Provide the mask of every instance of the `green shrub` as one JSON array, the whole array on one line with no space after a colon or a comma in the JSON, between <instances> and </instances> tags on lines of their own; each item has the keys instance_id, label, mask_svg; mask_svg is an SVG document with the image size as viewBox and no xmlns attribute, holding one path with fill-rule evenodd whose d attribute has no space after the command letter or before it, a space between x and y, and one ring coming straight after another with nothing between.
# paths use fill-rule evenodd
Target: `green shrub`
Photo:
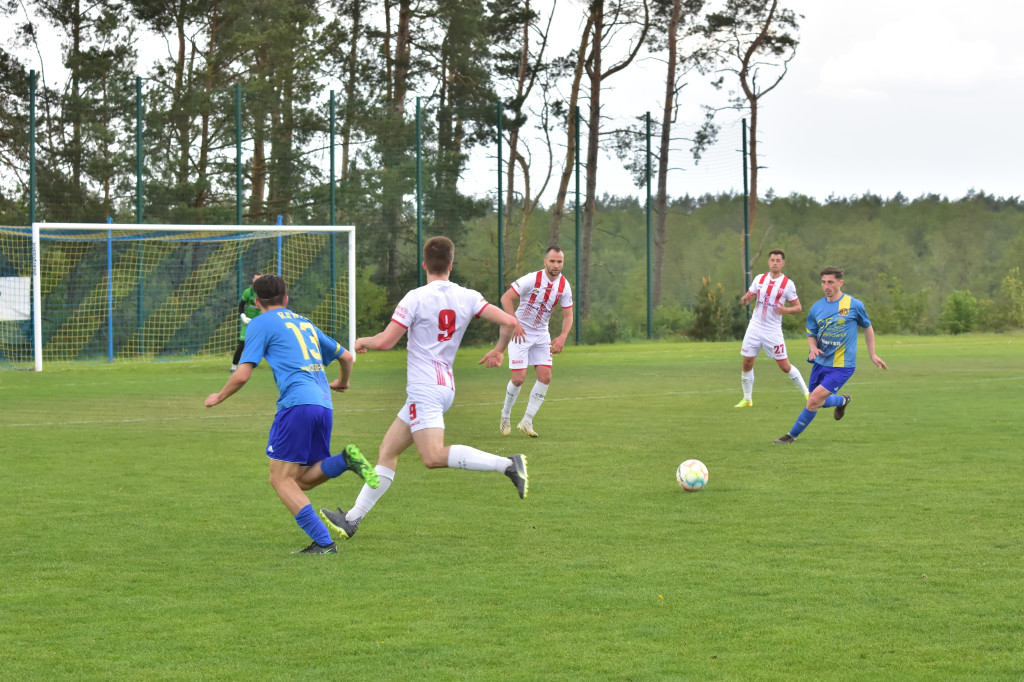
<instances>
[{"instance_id":1,"label":"green shrub","mask_svg":"<svg viewBox=\"0 0 1024 682\"><path fill-rule=\"evenodd\" d=\"M978 301L969 290L959 290L954 292L945 300L940 318L940 323L945 330L952 334L960 334L974 330L980 307Z\"/></svg>"}]
</instances>

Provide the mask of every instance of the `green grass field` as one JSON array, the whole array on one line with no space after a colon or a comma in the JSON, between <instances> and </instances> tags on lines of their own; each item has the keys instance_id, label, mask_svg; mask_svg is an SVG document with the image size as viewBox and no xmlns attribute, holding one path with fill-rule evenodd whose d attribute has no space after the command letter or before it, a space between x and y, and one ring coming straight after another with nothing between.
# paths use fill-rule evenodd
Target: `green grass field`
<instances>
[{"instance_id":1,"label":"green grass field","mask_svg":"<svg viewBox=\"0 0 1024 682\"><path fill-rule=\"evenodd\" d=\"M1024 675L1024 501L1023 335L879 338L887 373L863 361L847 389L855 398L841 423L825 409L793 447L770 444L791 426L803 403L795 389L767 357L757 360L753 409L733 409L740 396L738 344L644 344L570 348L556 359L552 389L535 425L541 438L501 437L496 426L508 372L475 366L483 350L463 349L457 369L459 394L448 416L448 442L530 457L530 496L522 502L501 474L425 469L413 450L404 455L393 487L336 556L291 556L309 542L268 485L264 445L277 394L269 370L262 368L239 394L209 411L202 400L226 380L228 360L0 372L1 494L0 667L4 679L637 680L686 679L785 680L1021 679ZM404 351L360 356L349 394L335 396L335 446L356 442L371 456L404 399ZM360 482L349 473L311 492L314 506L350 506ZM708 464L711 482L703 492L686 494L674 483L675 466L693 456ZM527 399L525 390L512 418L517 422Z\"/></svg>"}]
</instances>

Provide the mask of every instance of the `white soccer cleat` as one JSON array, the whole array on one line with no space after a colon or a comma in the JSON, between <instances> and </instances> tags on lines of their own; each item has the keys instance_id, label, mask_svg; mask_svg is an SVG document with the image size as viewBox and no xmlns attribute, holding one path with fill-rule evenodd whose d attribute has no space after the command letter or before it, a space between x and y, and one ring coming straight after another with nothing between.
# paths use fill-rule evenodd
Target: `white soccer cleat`
<instances>
[{"instance_id":1,"label":"white soccer cleat","mask_svg":"<svg viewBox=\"0 0 1024 682\"><path fill-rule=\"evenodd\" d=\"M524 420L518 424L517 428L519 431L532 438L536 438L540 435L536 432L535 432L532 426L532 423Z\"/></svg>"},{"instance_id":2,"label":"white soccer cleat","mask_svg":"<svg viewBox=\"0 0 1024 682\"><path fill-rule=\"evenodd\" d=\"M511 431L510 419L508 418L502 417L500 423L500 433L505 436L510 435Z\"/></svg>"}]
</instances>

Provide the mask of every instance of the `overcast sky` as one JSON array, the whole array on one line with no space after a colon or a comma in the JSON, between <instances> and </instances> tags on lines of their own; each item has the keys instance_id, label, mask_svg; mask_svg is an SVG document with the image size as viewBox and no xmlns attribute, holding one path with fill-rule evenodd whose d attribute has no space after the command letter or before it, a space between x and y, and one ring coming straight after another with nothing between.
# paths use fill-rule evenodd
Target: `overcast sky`
<instances>
[{"instance_id":1,"label":"overcast sky","mask_svg":"<svg viewBox=\"0 0 1024 682\"><path fill-rule=\"evenodd\" d=\"M783 5L802 15L799 49L781 86L763 98L759 121L760 195L772 187L777 194L801 193L822 200L830 195L849 196L870 192L888 198L900 191L910 199L930 192L957 199L972 189L1004 197L1024 195L1024 171L1018 157L1024 150L1024 54L1020 34L1024 21L1024 4L1002 0L979 0L969 5L951 0L861 0L855 3L826 0L783 0ZM653 71L647 98L637 81L614 84L606 103L625 102L634 109L642 102L656 117L663 85L654 78ZM608 183L621 182L608 164ZM739 148L739 136L733 133L731 149ZM742 188L742 174L736 178L736 189ZM685 177L673 183L685 187Z\"/></svg>"},{"instance_id":2,"label":"overcast sky","mask_svg":"<svg viewBox=\"0 0 1024 682\"><path fill-rule=\"evenodd\" d=\"M888 198L899 192L910 198L933 192L956 200L972 189L1006 197L1024 195L1024 172L1017 157L1024 152L1024 53L1019 35L1024 25L1024 4L1007 0L977 0L969 5L953 0L861 0L855 3L832 0L783 0L783 5L801 14L798 53L781 85L762 99L758 134L761 196L771 189L780 196L798 192L822 200L832 195L846 197L870 192ZM670 177L670 196L742 190L739 113L725 112L720 144L706 156L700 167L675 171ZM608 80L603 94L603 114L619 125L648 110L658 120L664 88L664 65L650 58ZM699 106L713 98L695 75L683 93L679 133L685 136L701 122ZM496 183L494 149L476 155L465 178L468 192L493 193ZM599 192L620 195L639 193L617 160L607 159L599 171ZM577 41L584 0L560 0L556 34L571 44ZM549 204L555 191L550 186L542 201ZM534 147L535 160L543 154Z\"/></svg>"}]
</instances>

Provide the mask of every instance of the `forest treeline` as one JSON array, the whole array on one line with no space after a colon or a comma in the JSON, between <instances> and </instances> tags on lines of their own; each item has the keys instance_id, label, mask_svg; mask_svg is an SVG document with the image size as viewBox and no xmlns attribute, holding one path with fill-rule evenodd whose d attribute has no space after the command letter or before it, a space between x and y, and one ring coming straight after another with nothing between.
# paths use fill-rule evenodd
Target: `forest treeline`
<instances>
[{"instance_id":1,"label":"forest treeline","mask_svg":"<svg viewBox=\"0 0 1024 682\"><path fill-rule=\"evenodd\" d=\"M456 272L494 301L513 276L539 266L544 245L563 244L586 342L644 337L649 285L657 336L729 337L743 330L743 312L735 303L743 288L743 214L750 215L753 260L767 248L782 247L804 301L817 298L817 271L826 264L846 266L849 292L867 301L880 330L920 333L1020 327L1021 208L1016 200L973 194L961 199L860 197L819 203L804 197L775 197L758 191L758 103L777 86L798 54L800 17L778 0L592 0L576 3L558 21L555 2L456 0L98 0L87 4L65 0L0 2L0 16L11 40L0 47L0 221L14 226L40 221L248 224L350 224L358 227L360 327L381 322L418 274L417 235L448 234L460 247ZM750 195L687 197L679 168L699 158L715 142L722 110L749 121ZM652 90L657 111L614 122L602 115L602 91L638 73L640 60L661 65ZM647 266L647 217L636 199L598 196L598 176L604 164L617 162L632 171L639 187L650 186L652 262ZM499 156L504 162L493 193L480 197L465 192L467 161L480 148ZM721 89L717 101L687 102L699 81ZM704 111L704 121L681 121L684 104ZM505 262L497 268L499 202Z\"/></svg>"},{"instance_id":2,"label":"forest treeline","mask_svg":"<svg viewBox=\"0 0 1024 682\"><path fill-rule=\"evenodd\" d=\"M781 247L787 255L786 274L794 280L805 310L822 296L819 273L827 265L846 269L844 291L864 301L879 333L932 334L1022 329L1024 320L1024 202L977 193L954 200L934 195L909 199L899 194L888 199L872 195L818 201L805 196L771 197L761 203L762 218L768 235L752 273L766 272L767 250ZM741 339L747 316L738 301L744 290L743 251L743 197L720 195L675 199L668 208L663 300L654 310L653 335L658 338ZM646 218L643 204L632 198L605 197L599 202L592 283L595 306L583 324L584 343L647 338ZM479 220L458 254L455 275L492 298L497 292L494 277L494 217ZM533 232L528 267L540 268L546 235L540 227ZM784 316L784 328L789 334L802 335L805 315ZM560 243L566 250L566 276L574 282L572 234ZM507 272L509 280L523 273Z\"/></svg>"}]
</instances>

